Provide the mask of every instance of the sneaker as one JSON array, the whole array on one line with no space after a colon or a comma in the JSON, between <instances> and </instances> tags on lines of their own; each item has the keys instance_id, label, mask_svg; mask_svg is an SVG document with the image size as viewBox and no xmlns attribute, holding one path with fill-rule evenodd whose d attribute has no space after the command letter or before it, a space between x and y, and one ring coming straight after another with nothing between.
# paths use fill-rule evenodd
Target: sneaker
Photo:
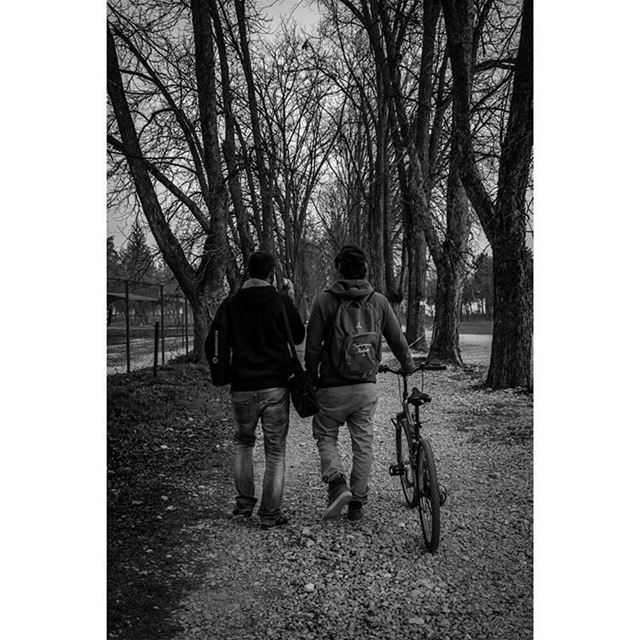
<instances>
[{"instance_id":1,"label":"sneaker","mask_svg":"<svg viewBox=\"0 0 640 640\"><path fill-rule=\"evenodd\" d=\"M328 504L321 518L324 520L335 518L341 514L342 510L352 499L352 494L348 488L345 481L342 477L337 480L330 483L329 488Z\"/></svg>"},{"instance_id":2,"label":"sneaker","mask_svg":"<svg viewBox=\"0 0 640 640\"><path fill-rule=\"evenodd\" d=\"M353 500L349 503L347 515L347 519L351 521L357 521L362 519L363 515L362 502Z\"/></svg>"},{"instance_id":3,"label":"sneaker","mask_svg":"<svg viewBox=\"0 0 640 640\"><path fill-rule=\"evenodd\" d=\"M261 523L261 530L267 530L278 527L287 525L289 521L286 516L280 515L276 519L272 520L263 520Z\"/></svg>"},{"instance_id":4,"label":"sneaker","mask_svg":"<svg viewBox=\"0 0 640 640\"><path fill-rule=\"evenodd\" d=\"M234 507L232 514L234 516L251 517L252 513L252 509L248 508L246 508Z\"/></svg>"}]
</instances>

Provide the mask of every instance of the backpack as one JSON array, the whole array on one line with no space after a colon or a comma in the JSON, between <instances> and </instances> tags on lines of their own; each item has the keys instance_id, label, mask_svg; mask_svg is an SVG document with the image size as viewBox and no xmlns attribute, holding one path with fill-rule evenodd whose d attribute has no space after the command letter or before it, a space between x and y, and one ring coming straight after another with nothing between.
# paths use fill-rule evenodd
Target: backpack
<instances>
[{"instance_id":1,"label":"backpack","mask_svg":"<svg viewBox=\"0 0 640 640\"><path fill-rule=\"evenodd\" d=\"M210 368L212 384L218 386L223 386L229 384L231 380L231 351L229 331L229 321L227 308L228 298L222 302L217 311L212 322L205 344L205 355Z\"/></svg>"},{"instance_id":2,"label":"backpack","mask_svg":"<svg viewBox=\"0 0 640 640\"><path fill-rule=\"evenodd\" d=\"M332 333L329 346L329 359L336 371L345 379L364 380L375 374L379 361L380 335L378 313L371 299L373 291L366 298L345 300L341 298L331 329Z\"/></svg>"}]
</instances>

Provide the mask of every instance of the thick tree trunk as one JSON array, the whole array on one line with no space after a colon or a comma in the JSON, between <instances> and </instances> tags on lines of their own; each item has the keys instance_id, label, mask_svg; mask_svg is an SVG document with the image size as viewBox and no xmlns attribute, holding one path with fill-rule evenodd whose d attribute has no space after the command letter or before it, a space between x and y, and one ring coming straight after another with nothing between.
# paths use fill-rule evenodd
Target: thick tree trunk
<instances>
[{"instance_id":1,"label":"thick tree trunk","mask_svg":"<svg viewBox=\"0 0 640 640\"><path fill-rule=\"evenodd\" d=\"M466 271L465 256L470 228L469 203L459 176L456 154L453 150L451 158L447 198L447 234L441 249L435 258L437 276L436 287L435 314L432 338L429 353L429 361L459 365L463 364L460 352L459 339L459 328L462 305L462 296Z\"/></svg>"},{"instance_id":2,"label":"thick tree trunk","mask_svg":"<svg viewBox=\"0 0 640 640\"><path fill-rule=\"evenodd\" d=\"M197 297L191 302L191 306L193 315L194 326L192 359L196 362L202 362L204 359L204 344L217 307L216 302L212 296L202 295Z\"/></svg>"},{"instance_id":3,"label":"thick tree trunk","mask_svg":"<svg viewBox=\"0 0 640 640\"><path fill-rule=\"evenodd\" d=\"M460 159L456 138L455 113L454 116L453 139L451 147L447 188L447 205L446 213L447 223L446 236L440 249L433 247L431 252L434 259L437 274L434 323L429 356L430 361L450 364L459 366L463 364L460 352L459 339L459 328L462 305L462 296L466 272L465 257L467 251L470 228L469 202L460 177Z\"/></svg>"},{"instance_id":4,"label":"thick tree trunk","mask_svg":"<svg viewBox=\"0 0 640 640\"><path fill-rule=\"evenodd\" d=\"M532 390L533 282L532 253L526 246L526 225L527 217L525 199L530 169L533 134L533 0L524 0L522 26L507 130L502 147L495 217L500 225L492 240L494 277L494 321L492 355L486 384L493 388L523 387Z\"/></svg>"},{"instance_id":5,"label":"thick tree trunk","mask_svg":"<svg viewBox=\"0 0 640 640\"><path fill-rule=\"evenodd\" d=\"M217 97L214 52L215 45L209 4L207 0L191 0L195 53L195 66L198 96L198 103L203 142L206 172L210 188L208 202L211 229L204 243L203 252L197 272L198 287L196 296L190 296L194 317L198 316L198 321L194 323L194 342L192 356L193 362L201 362L204 358L204 343L209 326L202 323L208 317L209 324L212 318L211 311L222 289L230 256L227 233L227 210L228 194L223 175L219 142L216 101Z\"/></svg>"},{"instance_id":6,"label":"thick tree trunk","mask_svg":"<svg viewBox=\"0 0 640 640\"><path fill-rule=\"evenodd\" d=\"M532 257L530 251L514 239L514 241L494 243L493 250L494 296L494 322L491 361L486 385L493 388L504 388L521 387L531 390L533 386L532 367L533 305L533 280Z\"/></svg>"},{"instance_id":7,"label":"thick tree trunk","mask_svg":"<svg viewBox=\"0 0 640 640\"><path fill-rule=\"evenodd\" d=\"M446 256L436 264L437 275L435 305L435 314L432 338L428 358L430 362L446 363L459 366L463 364L459 343L459 329L464 279L464 266L450 259L450 256Z\"/></svg>"}]
</instances>

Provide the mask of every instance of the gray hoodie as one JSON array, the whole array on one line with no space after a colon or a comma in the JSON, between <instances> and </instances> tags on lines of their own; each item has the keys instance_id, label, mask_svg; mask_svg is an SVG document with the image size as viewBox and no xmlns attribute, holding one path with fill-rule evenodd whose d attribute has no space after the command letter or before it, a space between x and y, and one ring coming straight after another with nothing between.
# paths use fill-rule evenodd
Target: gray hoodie
<instances>
[{"instance_id":1,"label":"gray hoodie","mask_svg":"<svg viewBox=\"0 0 640 640\"><path fill-rule=\"evenodd\" d=\"M305 366L319 387L343 386L358 383L342 376L336 369L328 356L328 349L324 349L324 341L329 338L336 313L342 299L358 299L365 298L371 294L370 301L379 314L380 333L385 339L403 369L408 370L413 369L413 362L408 345L395 315L386 297L378 292L374 292L368 280L338 280L328 289L319 293L313 300L307 330L307 337L305 351ZM358 382L376 382L376 377L374 373L372 376Z\"/></svg>"}]
</instances>

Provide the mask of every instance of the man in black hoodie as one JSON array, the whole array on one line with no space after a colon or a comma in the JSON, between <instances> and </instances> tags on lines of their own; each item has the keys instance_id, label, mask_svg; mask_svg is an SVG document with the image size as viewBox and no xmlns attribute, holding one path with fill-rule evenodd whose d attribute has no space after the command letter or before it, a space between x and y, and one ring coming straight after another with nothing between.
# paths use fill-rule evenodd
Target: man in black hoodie
<instances>
[{"instance_id":1,"label":"man in black hoodie","mask_svg":"<svg viewBox=\"0 0 640 640\"><path fill-rule=\"evenodd\" d=\"M234 515L251 516L256 500L254 493L253 450L258 419L261 420L264 439L265 466L261 504L258 512L263 530L287 524L287 518L281 513L285 468L285 448L289 422L289 395L287 380L290 373L290 359L284 314L286 312L294 343L299 344L304 340L305 328L292 301L293 291L279 294L273 286L275 260L272 255L264 251L258 251L250 256L248 263L249 278L238 292L228 299L225 306L230 329L229 336L232 353L231 366L231 399L233 420L236 429L234 437L234 479L237 492Z\"/></svg>"},{"instance_id":2,"label":"man in black hoodie","mask_svg":"<svg viewBox=\"0 0 640 640\"><path fill-rule=\"evenodd\" d=\"M336 256L335 265L340 277L330 288L318 294L313 301L308 324L305 354L305 366L317 384L317 399L321 410L313 418L312 427L319 451L322 480L328 484L328 504L323 514L323 520L339 516L345 505L349 504L347 516L351 520L359 520L368 497L368 481L373 458L373 420L378 397L376 383L377 366L381 357L381 336L385 338L404 371L412 372L414 367L409 348L396 317L388 301L382 294L375 292L366 278L367 268L364 251L352 245L345 245ZM339 428L346 422L350 432L353 458L349 487L346 480L337 446Z\"/></svg>"}]
</instances>

